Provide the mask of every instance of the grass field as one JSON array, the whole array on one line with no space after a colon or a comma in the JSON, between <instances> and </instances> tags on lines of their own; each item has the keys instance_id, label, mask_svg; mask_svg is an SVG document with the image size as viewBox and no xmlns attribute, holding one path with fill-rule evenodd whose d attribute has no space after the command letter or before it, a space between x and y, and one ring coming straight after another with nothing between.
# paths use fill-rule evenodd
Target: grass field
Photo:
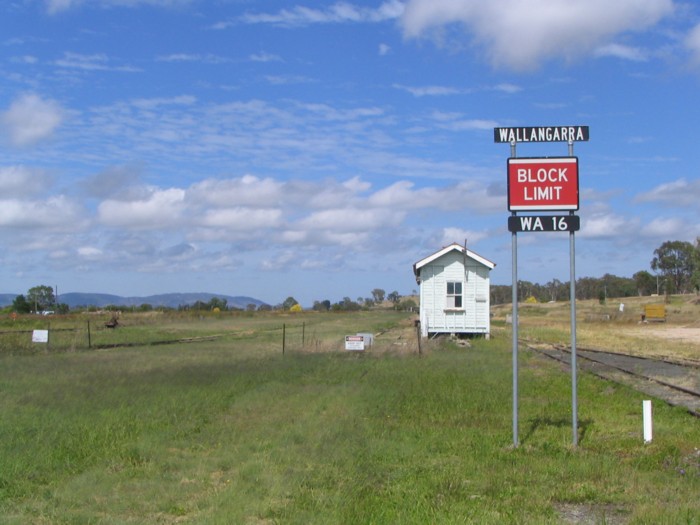
<instances>
[{"instance_id":1,"label":"grass field","mask_svg":"<svg viewBox=\"0 0 700 525\"><path fill-rule=\"evenodd\" d=\"M557 366L523 352L520 376L521 447L512 449L510 339L504 332L465 349L449 344L425 346L420 357L411 339L411 320L404 314L389 311L297 316L229 316L193 318L124 319L122 338L147 343L153 339L217 336L216 340L95 350L7 352L0 354L0 523L200 523L283 524L510 523L700 523L700 423L683 411L654 402L654 442L642 443L641 394L582 373L579 386L580 447L571 447L570 377ZM362 355L342 351L342 335L359 331L379 333L376 347ZM281 351L281 324L285 323L289 338L284 356Z\"/></svg>"}]
</instances>

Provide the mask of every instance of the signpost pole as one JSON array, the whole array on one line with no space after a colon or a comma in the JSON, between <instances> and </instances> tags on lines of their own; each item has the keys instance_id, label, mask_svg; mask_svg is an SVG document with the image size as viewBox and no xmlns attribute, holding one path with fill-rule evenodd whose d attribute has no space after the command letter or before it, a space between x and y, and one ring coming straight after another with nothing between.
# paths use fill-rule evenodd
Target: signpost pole
<instances>
[{"instance_id":1,"label":"signpost pole","mask_svg":"<svg viewBox=\"0 0 700 525\"><path fill-rule=\"evenodd\" d=\"M575 448L578 444L578 418L577 414L578 410L577 395L577 359L576 336L576 303L575 280L575 232L571 231L569 235L570 239L570 278L571 328L571 366L572 388L572 421L573 443Z\"/></svg>"},{"instance_id":2,"label":"signpost pole","mask_svg":"<svg viewBox=\"0 0 700 525\"><path fill-rule=\"evenodd\" d=\"M517 233L513 231L512 236L512 374L513 378L512 395L513 412L512 419L513 445L516 449L519 445L518 389L518 329L519 325L518 318L518 292L517 269ZM516 141L511 141L511 157L516 157ZM517 216L517 212L512 212L512 216Z\"/></svg>"},{"instance_id":3,"label":"signpost pole","mask_svg":"<svg viewBox=\"0 0 700 525\"><path fill-rule=\"evenodd\" d=\"M519 446L518 427L518 329L519 325L518 316L518 292L517 269L517 233L513 231L512 236L512 359L513 391L512 395L513 413L512 419L513 435L513 446L517 448ZM514 211L512 215L517 215Z\"/></svg>"},{"instance_id":4,"label":"signpost pole","mask_svg":"<svg viewBox=\"0 0 700 525\"><path fill-rule=\"evenodd\" d=\"M572 388L572 443L575 448L578 444L578 411L577 388L577 359L576 336L576 308L575 275L575 232L571 231L569 236L570 238L570 300L571 310L570 314L571 320L571 366ZM569 156L573 156L573 140L568 142ZM569 215L573 215L572 211Z\"/></svg>"}]
</instances>

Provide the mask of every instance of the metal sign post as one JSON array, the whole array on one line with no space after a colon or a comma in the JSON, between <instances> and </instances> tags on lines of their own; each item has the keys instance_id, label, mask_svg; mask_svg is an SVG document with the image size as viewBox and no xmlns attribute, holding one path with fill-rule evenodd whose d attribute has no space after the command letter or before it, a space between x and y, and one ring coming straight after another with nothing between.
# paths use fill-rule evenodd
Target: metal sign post
<instances>
[{"instance_id":1,"label":"metal sign post","mask_svg":"<svg viewBox=\"0 0 700 525\"><path fill-rule=\"evenodd\" d=\"M578 409L577 386L577 358L576 335L576 303L575 280L575 232L571 230L569 235L570 243L570 306L571 310L570 314L571 346L571 364L572 390L572 443L575 448L578 444ZM574 157L574 151L573 140L569 140L568 147L570 157ZM574 215L572 210L569 215Z\"/></svg>"},{"instance_id":2,"label":"metal sign post","mask_svg":"<svg viewBox=\"0 0 700 525\"><path fill-rule=\"evenodd\" d=\"M580 229L580 218L573 213L579 208L578 158L574 157L573 145L574 141L589 141L589 126L557 126L546 127L494 128L494 143L509 142L512 156L508 160L508 207L512 214L508 219L508 228L512 235L512 357L513 379L513 447L519 447L518 394L518 345L519 331L518 308L517 253L517 232L569 231L571 330L572 416L573 447L578 445L577 353L576 348L575 234ZM522 159L516 158L516 146L517 142L568 142L568 157L553 157ZM518 211L569 211L568 215L518 216Z\"/></svg>"},{"instance_id":3,"label":"metal sign post","mask_svg":"<svg viewBox=\"0 0 700 525\"><path fill-rule=\"evenodd\" d=\"M519 445L518 385L518 314L518 297L517 274L517 232L512 230L512 335L512 422L513 445L516 449ZM511 157L516 158L516 143L514 139L511 143ZM516 218L517 212L512 212L512 218Z\"/></svg>"}]
</instances>

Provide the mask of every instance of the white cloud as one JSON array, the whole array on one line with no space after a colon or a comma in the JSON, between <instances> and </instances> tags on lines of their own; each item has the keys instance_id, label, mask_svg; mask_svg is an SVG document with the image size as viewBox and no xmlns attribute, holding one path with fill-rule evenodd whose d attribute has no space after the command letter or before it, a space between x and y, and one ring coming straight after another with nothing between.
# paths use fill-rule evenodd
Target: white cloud
<instances>
[{"instance_id":1,"label":"white cloud","mask_svg":"<svg viewBox=\"0 0 700 525\"><path fill-rule=\"evenodd\" d=\"M273 85L285 85L304 84L308 83L313 82L313 79L302 75L267 75L265 77L266 81Z\"/></svg>"},{"instance_id":2,"label":"white cloud","mask_svg":"<svg viewBox=\"0 0 700 525\"><path fill-rule=\"evenodd\" d=\"M439 96L454 95L462 93L463 91L456 88L445 86L419 86L421 87L413 86L406 86L399 84L394 84L393 87L407 92L416 97L431 96Z\"/></svg>"},{"instance_id":3,"label":"white cloud","mask_svg":"<svg viewBox=\"0 0 700 525\"><path fill-rule=\"evenodd\" d=\"M281 62L282 60L280 56L278 55L265 52L260 52L249 55L249 59L254 62Z\"/></svg>"},{"instance_id":4,"label":"white cloud","mask_svg":"<svg viewBox=\"0 0 700 525\"><path fill-rule=\"evenodd\" d=\"M362 208L347 208L343 209L336 209L324 210L312 213L298 222L298 226L303 229L323 231L332 238L349 233L370 232L382 228L398 226L405 217L405 212L399 209L393 209L384 208L380 209Z\"/></svg>"},{"instance_id":5,"label":"white cloud","mask_svg":"<svg viewBox=\"0 0 700 525\"><path fill-rule=\"evenodd\" d=\"M298 5L290 9L284 9L275 13L249 13L241 17L242 22L250 24L271 24L285 27L304 26L314 24L343 23L374 23L397 19L403 13L404 5L400 0L388 0L376 8L369 8L358 6L344 2L338 2L324 9L311 8Z\"/></svg>"},{"instance_id":6,"label":"white cloud","mask_svg":"<svg viewBox=\"0 0 700 525\"><path fill-rule=\"evenodd\" d=\"M639 62L647 61L647 56L645 52L639 48L612 43L611 44L607 44L600 47L595 51L595 55L599 57L612 57Z\"/></svg>"},{"instance_id":7,"label":"white cloud","mask_svg":"<svg viewBox=\"0 0 700 525\"><path fill-rule=\"evenodd\" d=\"M646 237L657 238L665 238L665 239L681 237L686 237L688 230L688 222L679 218L655 218L648 224L642 228L640 233Z\"/></svg>"},{"instance_id":8,"label":"white cloud","mask_svg":"<svg viewBox=\"0 0 700 525\"><path fill-rule=\"evenodd\" d=\"M207 179L192 186L187 193L187 200L199 205L214 205L218 207L229 207L250 206L267 207L278 204L283 199L285 192L283 184L271 178L262 179L251 175L246 175L239 178L219 180Z\"/></svg>"},{"instance_id":9,"label":"white cloud","mask_svg":"<svg viewBox=\"0 0 700 525\"><path fill-rule=\"evenodd\" d=\"M251 232L263 229L273 228L279 225L282 211L278 209L259 209L241 208L235 208L215 210L209 210L200 218L196 219L196 222L205 227L225 228L233 230L247 231Z\"/></svg>"},{"instance_id":10,"label":"white cloud","mask_svg":"<svg viewBox=\"0 0 700 525\"><path fill-rule=\"evenodd\" d=\"M495 86L494 90L510 94L514 94L523 91L521 87L514 84L506 83L502 83Z\"/></svg>"},{"instance_id":11,"label":"white cloud","mask_svg":"<svg viewBox=\"0 0 700 525\"><path fill-rule=\"evenodd\" d=\"M446 246L455 242L461 245L463 245L466 239L467 244L467 248L471 250L471 246L478 241L487 237L486 232L481 232L453 227L447 227L442 230L441 246Z\"/></svg>"},{"instance_id":12,"label":"white cloud","mask_svg":"<svg viewBox=\"0 0 700 525\"><path fill-rule=\"evenodd\" d=\"M130 72L138 72L139 69L129 66L120 66L112 65L109 57L104 54L96 54L88 55L70 52L65 52L63 58L54 61L54 65L62 68L89 71L107 71Z\"/></svg>"},{"instance_id":13,"label":"white cloud","mask_svg":"<svg viewBox=\"0 0 700 525\"><path fill-rule=\"evenodd\" d=\"M581 224L580 236L587 238L597 238L599 239L625 237L632 231L638 231L640 222L636 219L629 219L614 213L599 213L597 214L592 214L582 217Z\"/></svg>"},{"instance_id":14,"label":"white cloud","mask_svg":"<svg viewBox=\"0 0 700 525\"><path fill-rule=\"evenodd\" d=\"M371 188L371 183L361 180L360 177L353 177L353 178L342 183L341 185L350 190L354 193L358 193L366 191Z\"/></svg>"},{"instance_id":15,"label":"white cloud","mask_svg":"<svg viewBox=\"0 0 700 525\"><path fill-rule=\"evenodd\" d=\"M16 228L22 229L26 228L33 229L37 228L48 231L77 231L84 225L81 216L81 211L77 204L65 196L55 196L44 200L27 200L11 199L0 201L0 227L15 229Z\"/></svg>"},{"instance_id":16,"label":"white cloud","mask_svg":"<svg viewBox=\"0 0 700 525\"><path fill-rule=\"evenodd\" d=\"M16 146L29 146L51 137L64 120L65 112L58 102L50 99L43 99L37 94L25 94L14 100L7 111L0 115L0 123L9 137L11 143Z\"/></svg>"},{"instance_id":17,"label":"white cloud","mask_svg":"<svg viewBox=\"0 0 700 525\"><path fill-rule=\"evenodd\" d=\"M211 54L207 54L203 55L199 54L177 53L157 57L157 61L164 62L178 63L189 62L211 64L222 64L231 62L231 59L217 55Z\"/></svg>"},{"instance_id":18,"label":"white cloud","mask_svg":"<svg viewBox=\"0 0 700 525\"><path fill-rule=\"evenodd\" d=\"M78 256L82 259L93 260L98 260L102 258L104 254L103 250L97 247L91 246L82 246L77 249Z\"/></svg>"},{"instance_id":19,"label":"white cloud","mask_svg":"<svg viewBox=\"0 0 700 525\"><path fill-rule=\"evenodd\" d=\"M662 184L647 192L638 195L634 200L638 202L658 202L670 207L686 206L696 210L700 201L700 179L689 181L683 178L671 182Z\"/></svg>"},{"instance_id":20,"label":"white cloud","mask_svg":"<svg viewBox=\"0 0 700 525\"><path fill-rule=\"evenodd\" d=\"M645 30L673 12L673 0L620 0L612 3L607 0L551 0L544 2L537 0L494 0L487 2L479 0L408 0L401 22L406 37L414 38L430 34L456 24L463 26L471 43L482 49L487 57L494 65L519 70L533 69L543 61L554 58L569 60L594 51L602 46L608 45L615 36L623 33Z\"/></svg>"},{"instance_id":21,"label":"white cloud","mask_svg":"<svg viewBox=\"0 0 700 525\"><path fill-rule=\"evenodd\" d=\"M694 65L700 65L700 24L695 25L688 34L685 40L685 44L686 48L690 51L691 55L691 60Z\"/></svg>"},{"instance_id":22,"label":"white cloud","mask_svg":"<svg viewBox=\"0 0 700 525\"><path fill-rule=\"evenodd\" d=\"M50 181L44 172L34 169L27 168L23 166L11 166L9 167L0 167L0 195L5 198L12 197L24 197L36 194L47 189Z\"/></svg>"},{"instance_id":23,"label":"white cloud","mask_svg":"<svg viewBox=\"0 0 700 525\"><path fill-rule=\"evenodd\" d=\"M28 64L36 64L40 61L37 57L30 55L24 55L22 56L13 57L12 56L11 61L15 63Z\"/></svg>"},{"instance_id":24,"label":"white cloud","mask_svg":"<svg viewBox=\"0 0 700 525\"><path fill-rule=\"evenodd\" d=\"M391 51L391 47L387 44L381 43L378 48L378 52L380 56L384 56L388 55Z\"/></svg>"},{"instance_id":25,"label":"white cloud","mask_svg":"<svg viewBox=\"0 0 700 525\"><path fill-rule=\"evenodd\" d=\"M144 230L153 229L171 229L180 226L184 209L183 204L185 193L182 189L173 188L164 190L154 190L148 199L132 201L106 200L101 203L98 208L98 216L101 223L111 227L125 227Z\"/></svg>"},{"instance_id":26,"label":"white cloud","mask_svg":"<svg viewBox=\"0 0 700 525\"><path fill-rule=\"evenodd\" d=\"M368 202L371 206L392 208L404 210L419 209L432 209L444 211L463 210L470 210L480 213L492 212L504 208L505 195L493 195L488 187L473 181L461 182L457 184L445 187L428 187L415 189L415 183L408 181L400 181L380 190L369 196Z\"/></svg>"},{"instance_id":27,"label":"white cloud","mask_svg":"<svg viewBox=\"0 0 700 525\"><path fill-rule=\"evenodd\" d=\"M453 118L443 118L438 120L438 127L442 129L447 129L455 132L470 130L486 130L490 131L499 125L498 121L481 119L465 119L458 115L453 115Z\"/></svg>"},{"instance_id":28,"label":"white cloud","mask_svg":"<svg viewBox=\"0 0 700 525\"><path fill-rule=\"evenodd\" d=\"M141 5L145 5L159 7L174 7L186 5L192 2L192 0L97 0L93 2L89 2L86 0L45 0L46 9L49 14L55 14L75 8L85 4L90 6L107 7L136 7Z\"/></svg>"},{"instance_id":29,"label":"white cloud","mask_svg":"<svg viewBox=\"0 0 700 525\"><path fill-rule=\"evenodd\" d=\"M67 10L80 4L83 0L46 0L46 6L47 10L50 14L54 14L63 11Z\"/></svg>"}]
</instances>

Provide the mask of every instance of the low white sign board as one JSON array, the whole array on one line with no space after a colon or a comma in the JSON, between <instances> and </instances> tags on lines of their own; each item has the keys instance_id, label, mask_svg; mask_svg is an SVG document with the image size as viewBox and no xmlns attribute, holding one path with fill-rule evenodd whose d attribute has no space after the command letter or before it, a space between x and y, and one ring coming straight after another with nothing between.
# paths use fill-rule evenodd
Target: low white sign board
<instances>
[{"instance_id":1,"label":"low white sign board","mask_svg":"<svg viewBox=\"0 0 700 525\"><path fill-rule=\"evenodd\" d=\"M365 351L365 341L363 336L359 335L349 335L345 337L345 350L358 351Z\"/></svg>"},{"instance_id":2,"label":"low white sign board","mask_svg":"<svg viewBox=\"0 0 700 525\"><path fill-rule=\"evenodd\" d=\"M32 342L37 343L48 343L49 331L47 330L33 330L32 337Z\"/></svg>"}]
</instances>

